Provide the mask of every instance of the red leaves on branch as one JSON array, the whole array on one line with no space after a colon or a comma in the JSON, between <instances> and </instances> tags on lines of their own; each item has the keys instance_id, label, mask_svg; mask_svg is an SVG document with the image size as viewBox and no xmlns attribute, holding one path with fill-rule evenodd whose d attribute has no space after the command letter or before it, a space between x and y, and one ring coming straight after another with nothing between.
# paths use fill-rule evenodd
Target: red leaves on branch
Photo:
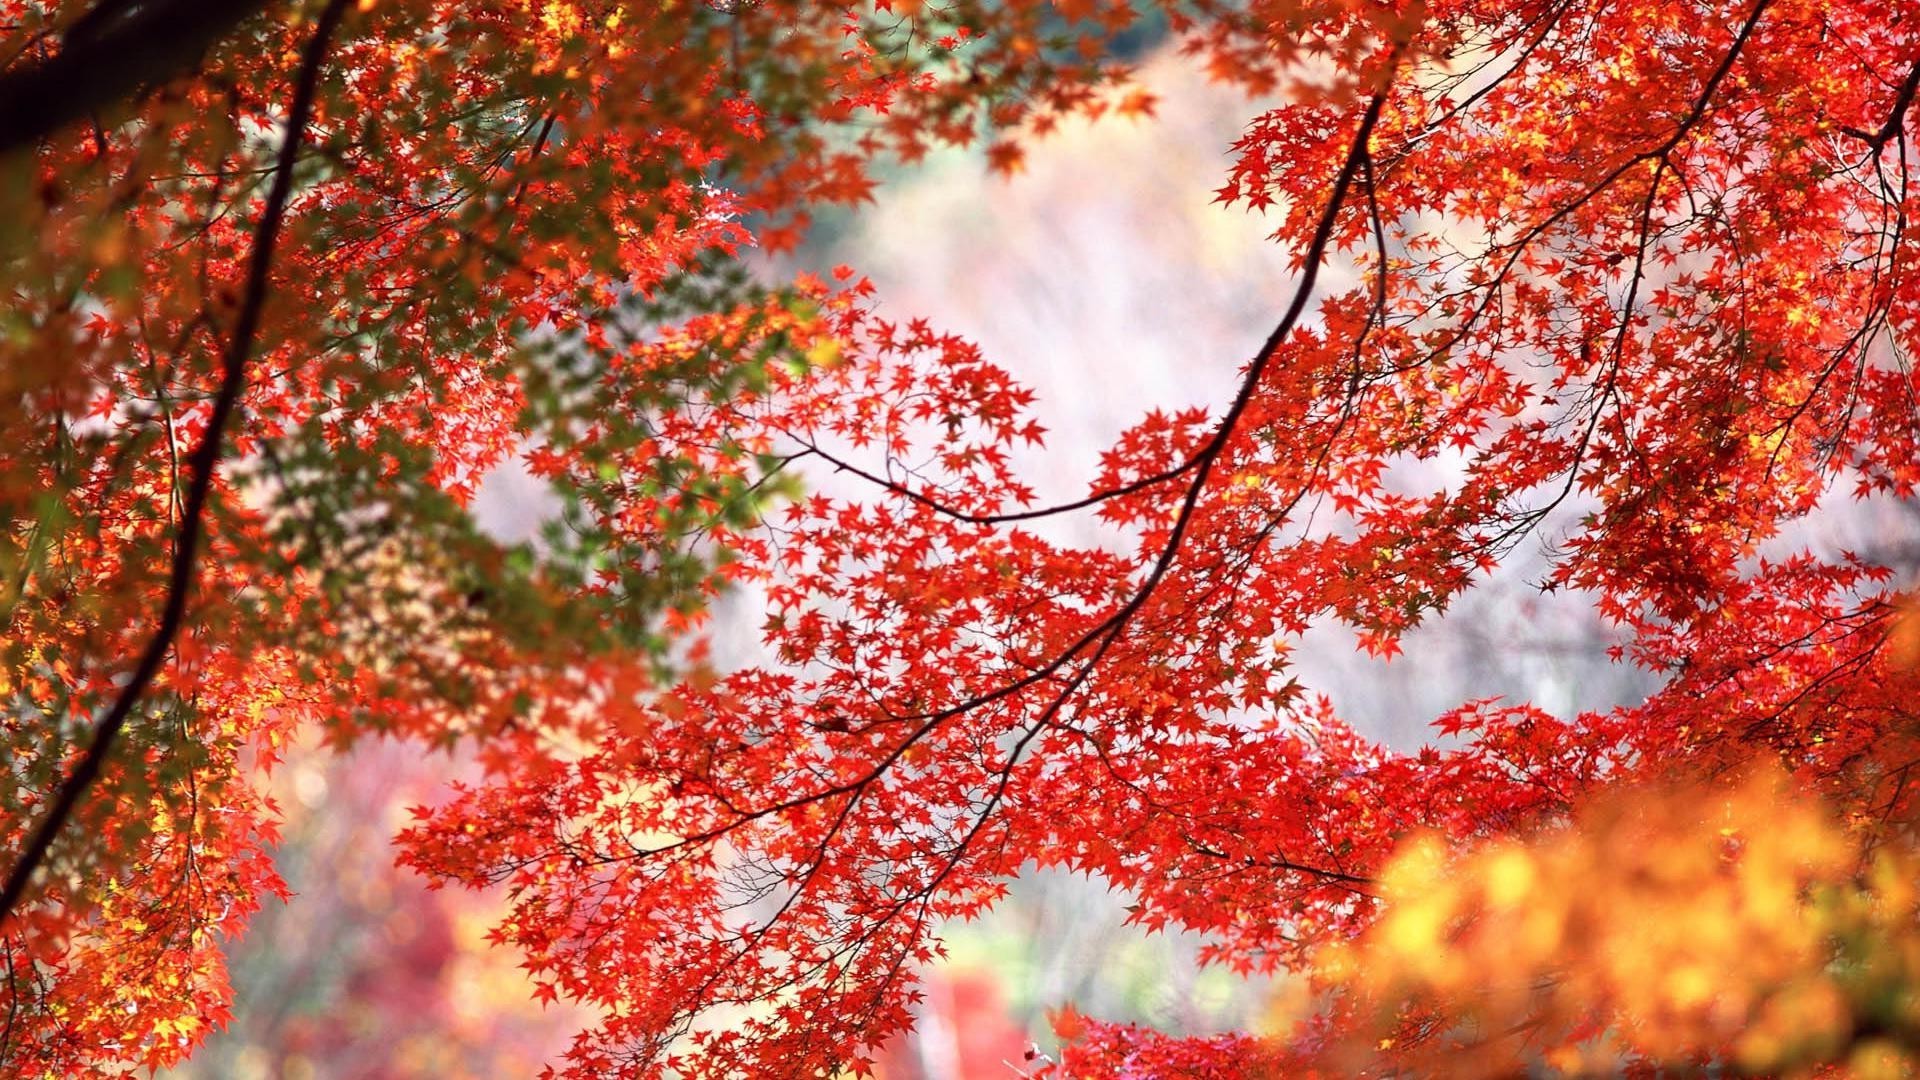
<instances>
[{"instance_id":1,"label":"red leaves on branch","mask_svg":"<svg viewBox=\"0 0 1920 1080\"><path fill-rule=\"evenodd\" d=\"M1711 778L1758 753L1887 837L1911 824L1916 682L1886 568L1798 548L1791 527L1835 494L1910 499L1920 478L1920 393L1905 357L1920 291L1909 265L1906 128L1917 39L1884 3L1196 3L1165 10L1173 35L1219 77L1284 96L1240 138L1220 199L1256 211L1302 269L1292 309L1218 410L1148 414L1106 453L1083 501L1038 508L1010 453L1043 437L1030 393L966 341L885 316L852 271L771 290L730 271L746 247L790 247L819 206L869 198L872 161L992 133L988 166L1017 172L1021 142L1070 114L1151 112L1109 52L1125 4L711 3L638 11L617 4L380 2L350 15L302 144L287 234L211 506L185 633L0 941L0 979L12 995L0 1055L21 1076L178 1062L231 1008L218 947L278 885L267 857L276 814L255 783L296 730L474 747L486 775L415 815L402 858L436 881L502 888L512 908L496 939L522 953L538 994L588 1003L604 1017L558 1068L567 1075L804 1076L859 1068L913 1017L915 971L939 956L938 928L985 912L1023 866L1069 866L1135 892L1141 924L1206 931L1212 959L1247 972L1299 966L1374 924L1388 854L1416 829L1460 843L1548 828L1615 783L1679 770ZM7 163L2 498L7 849L17 852L151 629L180 520L181 459L205 434L293 72L314 13L296 4L242 22L196 66ZM1382 656L1522 544L1552 545L1544 587L1584 590L1665 686L1639 706L1561 719L1525 704L1468 703L1434 721L1445 747L1404 755L1362 739L1289 673L1289 641L1333 619ZM1258 1076L1281 1052L1248 1036L1186 1042L1061 1014L1069 1075ZM714 595L743 583L766 595L766 665L716 673L683 652ZM486 473L517 458L563 505L540 544L504 545L466 511ZM1 2L13 64L57 55L77 8ZM1088 512L1115 542L1079 547L1043 539L1032 519ZM1415 462L1445 463L1447 483L1413 484ZM1331 264L1354 268L1351 286L1314 287Z\"/></svg>"}]
</instances>

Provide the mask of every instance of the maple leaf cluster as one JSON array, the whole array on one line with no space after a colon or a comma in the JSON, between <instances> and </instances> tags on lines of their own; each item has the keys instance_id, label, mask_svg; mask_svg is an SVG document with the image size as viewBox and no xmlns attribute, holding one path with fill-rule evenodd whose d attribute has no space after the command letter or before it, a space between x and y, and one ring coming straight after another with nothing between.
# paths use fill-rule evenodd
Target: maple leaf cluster
<instances>
[{"instance_id":1,"label":"maple leaf cluster","mask_svg":"<svg viewBox=\"0 0 1920 1080\"><path fill-rule=\"evenodd\" d=\"M1071 867L1132 891L1140 923L1205 932L1211 960L1245 971L1315 971L1336 1001L1289 1045L1239 1035L1188 1041L1076 1019L1072 1075L1248 1075L1347 1052L1377 999L1396 1018L1388 1067L1462 1052L1457 1011L1499 950L1462 930L1459 970L1422 967L1440 932L1484 908L1577 922L1583 875L1626 904L1677 902L1602 873L1614 789L1683 776L1738 805L1759 884L1692 850L1674 814L1675 875L1753 885L1698 897L1751 937L1754 980L1809 981L1835 938L1904 940L1907 842L1919 687L1889 569L1798 542L1793 526L1836 497L1911 498L1920 479L1920 397L1905 349L1920 291L1910 267L1907 119L1920 75L1908 13L1866 0L1165 4L1154 19L1216 76L1282 99L1248 123L1220 193L1295 255L1299 274L1233 395L1216 409L1150 413L1114 443L1081 500L1037 507L1011 452L1043 438L1030 393L967 341L888 314L854 271L769 286L743 269L746 250L795 244L817 208L867 199L877 161L985 138L994 168L1067 115L1150 112L1113 53L1140 16L1121 3L695 2L641 11L596 0L325 0L233 14L190 56L49 131L2 116L0 479L7 891L0 978L10 995L0 1057L19 1076L174 1064L229 1013L221 946L280 885L269 859L278 815L260 779L300 732L346 744L374 732L475 752L485 776L416 811L401 858L436 882L501 888L511 909L494 938L521 955L539 993L598 1013L556 1070L572 1076L807 1076L869 1070L879 1044L912 1024L915 970L938 959L940 926L986 912L1024 866ZM1382 656L1524 543L1551 545L1544 587L1583 591L1663 686L1641 704L1565 718L1522 703L1470 702L1433 720L1440 747L1404 754L1364 739L1290 675L1290 641L1331 620ZM1588 1049L1640 1064L1810 1064L1862 1049L1859 1029L1803 1043L1741 1014L1849 1016L1856 983L1728 997L1561 951L1548 933L1511 963L1563 989L1484 1002L1510 1059L1576 1069ZM63 77L147 9L0 0L0 91ZM479 529L470 508L482 477L516 459L561 503L538 542L507 544ZM738 583L765 594L767 664L716 672L698 645L708 603ZM1045 539L1031 522L1077 512L1118 540L1079 546ZM1380 983L1354 982L1341 949L1378 941ZM1783 808L1804 797L1837 807L1845 837ZM1758 757L1780 772L1760 796L1739 785ZM805 489L806 477L845 474L860 493Z\"/></svg>"}]
</instances>

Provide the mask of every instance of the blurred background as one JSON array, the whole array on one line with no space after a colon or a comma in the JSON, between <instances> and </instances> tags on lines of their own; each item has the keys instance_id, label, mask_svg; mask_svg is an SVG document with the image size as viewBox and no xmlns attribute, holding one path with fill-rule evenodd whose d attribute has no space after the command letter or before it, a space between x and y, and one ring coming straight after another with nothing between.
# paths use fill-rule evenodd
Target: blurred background
<instances>
[{"instance_id":1,"label":"blurred background","mask_svg":"<svg viewBox=\"0 0 1920 1080\"><path fill-rule=\"evenodd\" d=\"M1049 441L1017 461L1044 501L1083 495L1101 450L1148 409L1220 405L1291 292L1286 253L1268 242L1259 216L1213 204L1233 139L1259 106L1208 84L1177 57L1143 56L1141 80L1158 95L1157 119L1070 125L1028 151L1024 173L1008 181L991 177L980 151L949 151L889 178L874 205L826 221L811 246L770 273L850 264L874 280L886 314L922 317L969 338L1034 388ZM272 1078L531 1077L587 1019L569 1007L536 1005L511 953L487 947L497 896L431 891L392 864L390 841L409 805L426 801L466 764L413 746L371 742L342 757L317 746L293 753L273 781L287 820L279 860L294 900L269 905L231 952L236 1017L175 1078ZM1101 1019L1138 1021L1175 1034L1258 1025L1272 988L1199 967L1191 937L1146 934L1127 924L1127 898L1088 878L1049 872L1024 877L990 918L945 931L949 961L926 974L919 1028L883 1058L889 1080L967 1080L1014 1077L1029 1037L1052 1049L1043 1010L1069 1003ZM1443 616L1414 633L1391 664L1366 658L1339 627L1313 629L1296 652L1301 678L1366 733L1405 750L1421 745L1432 717L1470 698L1526 699L1560 715L1637 701L1653 688L1646 675L1605 659L1611 638L1580 596L1538 592L1542 552L1527 548ZM1900 507L1848 505L1813 521L1786 543L1851 549L1907 571L1920 555L1914 516ZM534 482L508 469L487 482L479 508L489 528L514 539L531 535L543 500ZM723 605L715 630L717 659L736 664L758 660L756 597L740 594ZM1087 545L1102 540L1091 517L1047 520L1050 539Z\"/></svg>"}]
</instances>

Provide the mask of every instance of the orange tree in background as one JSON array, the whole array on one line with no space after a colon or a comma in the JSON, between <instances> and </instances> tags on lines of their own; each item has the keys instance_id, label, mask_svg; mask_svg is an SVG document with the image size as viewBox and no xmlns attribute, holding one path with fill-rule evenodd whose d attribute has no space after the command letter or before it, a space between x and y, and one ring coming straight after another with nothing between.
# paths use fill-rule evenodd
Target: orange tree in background
<instances>
[{"instance_id":1,"label":"orange tree in background","mask_svg":"<svg viewBox=\"0 0 1920 1080\"><path fill-rule=\"evenodd\" d=\"M1306 1070L1896 1067L1911 1034L1911 940L1918 676L1885 568L1797 549L1781 530L1835 494L1910 498L1920 473L1920 395L1905 355L1920 289L1911 266L1908 121L1920 74L1916 11L1879 1L1265 0L1166 4L1152 15L1216 76L1287 102L1251 118L1219 198L1262 211L1301 268L1233 396L1211 412L1151 413L1110 448L1082 500L1037 508L1007 450L1042 437L1026 391L964 341L882 316L853 272L771 288L740 270L739 251L796 242L814 206L864 200L874 161L985 136L1000 169L1064 115L1149 109L1110 53L1140 16L1123 2L484 1L4 3L0 48L0 373L5 849L0 1056L11 1075L60 1075L180 1060L231 1007L218 948L271 893L275 811L257 780L297 729L472 747L487 769L403 833L404 861L438 881L502 887L512 911L496 932L548 994L598 1011L558 1069L567 1075L808 1076L863 1069L874 1044L903 1029L939 924L984 911L1023 864L1080 868L1135 892L1140 921L1210 934L1213 959L1242 970L1311 969L1321 994L1289 1039L1176 1040L1065 1015L1067 1075L1249 1075ZM1525 705L1469 704L1434 720L1447 748L1402 755L1364 741L1288 676L1288 642L1315 621L1341 620L1380 654L1521 543L1551 547L1543 588L1585 591L1664 687L1641 705L1562 720ZM743 580L767 595L769 666L715 674L686 648L707 598ZM467 511L481 475L517 456L561 504L538 543L502 544ZM1626 921L1638 903L1694 920L1664 969ZM1080 549L1043 540L1026 523L1068 512L1099 518L1122 543ZM865 479L859 498L799 492L808 465ZM1446 462L1446 484L1408 482L1419 460Z\"/></svg>"}]
</instances>

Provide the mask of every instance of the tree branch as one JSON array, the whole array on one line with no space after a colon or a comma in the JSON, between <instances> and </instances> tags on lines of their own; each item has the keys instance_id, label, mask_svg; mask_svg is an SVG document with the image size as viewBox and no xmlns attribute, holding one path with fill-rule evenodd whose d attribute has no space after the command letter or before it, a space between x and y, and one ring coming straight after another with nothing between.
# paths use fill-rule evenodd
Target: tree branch
<instances>
[{"instance_id":1,"label":"tree branch","mask_svg":"<svg viewBox=\"0 0 1920 1080\"><path fill-rule=\"evenodd\" d=\"M1876 131L1868 131L1852 126L1842 125L1839 130L1849 136L1864 142L1876 154L1883 150L1887 144L1900 134L1906 117L1920 88L1920 61L1916 61L1898 91L1887 118Z\"/></svg>"},{"instance_id":2,"label":"tree branch","mask_svg":"<svg viewBox=\"0 0 1920 1080\"><path fill-rule=\"evenodd\" d=\"M1920 63L1916 63L1910 70L1900 89L1889 115L1879 130L1867 140L1876 152L1880 150L1898 134L1904 125L1904 120L1920 87Z\"/></svg>"},{"instance_id":3,"label":"tree branch","mask_svg":"<svg viewBox=\"0 0 1920 1080\"><path fill-rule=\"evenodd\" d=\"M54 800L9 873L0 896L0 927L10 918L82 796L98 778L132 710L163 665L184 623L189 595L197 579L197 557L213 480L222 452L224 437L246 383L246 368L268 292L271 261L292 189L292 172L311 113L328 44L345 11L347 0L329 0L304 50L283 141L279 149L272 183L253 242L244 297L222 364L221 381L206 430L188 461L192 472L174 546L165 604L157 627L129 679L95 728L79 763L61 783ZM0 131L9 114L0 109ZM210 10L230 5L208 3Z\"/></svg>"},{"instance_id":4,"label":"tree branch","mask_svg":"<svg viewBox=\"0 0 1920 1080\"><path fill-rule=\"evenodd\" d=\"M142 87L169 80L191 65L209 47L266 5L267 0L103 0L68 29L59 51L46 60L0 75L0 156L32 145L69 124L126 98Z\"/></svg>"}]
</instances>

